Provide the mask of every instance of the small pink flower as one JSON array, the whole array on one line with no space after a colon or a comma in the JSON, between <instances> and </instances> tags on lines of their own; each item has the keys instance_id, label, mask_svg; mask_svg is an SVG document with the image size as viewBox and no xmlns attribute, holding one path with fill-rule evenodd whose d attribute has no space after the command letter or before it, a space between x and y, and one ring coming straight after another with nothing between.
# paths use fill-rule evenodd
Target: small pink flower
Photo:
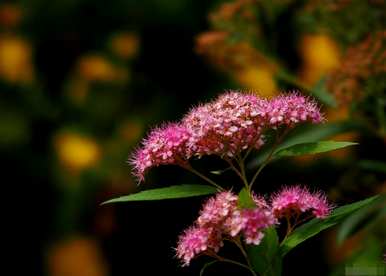
<instances>
[{"instance_id":1,"label":"small pink flower","mask_svg":"<svg viewBox=\"0 0 386 276\"><path fill-rule=\"evenodd\" d=\"M193 109L184 117L183 122L190 131L191 135L188 145L191 156L195 155L200 156L213 154L221 156L233 157L242 151L249 148L259 148L263 144L262 135L262 130L263 122L260 115L263 111L265 100L261 99L254 95L237 92L230 92L220 96L214 101L197 107Z\"/></svg>"},{"instance_id":2,"label":"small pink flower","mask_svg":"<svg viewBox=\"0 0 386 276\"><path fill-rule=\"evenodd\" d=\"M324 120L319 108L315 102L309 98L305 97L298 93L292 93L288 94L283 94L274 98L270 100L265 110L265 117L269 126L275 127L285 125L289 127L292 127L297 124L303 122L320 123Z\"/></svg>"},{"instance_id":3,"label":"small pink flower","mask_svg":"<svg viewBox=\"0 0 386 276\"><path fill-rule=\"evenodd\" d=\"M272 197L271 202L273 214L278 218L289 216L293 214L301 214L310 210L315 217L322 218L328 216L331 211L332 207L328 202L326 196L321 192L311 193L307 188L299 186L295 186L291 187L285 187Z\"/></svg>"},{"instance_id":4,"label":"small pink flower","mask_svg":"<svg viewBox=\"0 0 386 276\"><path fill-rule=\"evenodd\" d=\"M333 207L328 201L328 200L325 194L319 191L310 195L308 199L305 200L309 201L306 203L312 211L313 215L318 218L324 218L328 216L330 214Z\"/></svg>"},{"instance_id":5,"label":"small pink flower","mask_svg":"<svg viewBox=\"0 0 386 276\"><path fill-rule=\"evenodd\" d=\"M252 196L253 200L255 203L257 207L262 208L270 208L269 204L268 203L264 197L259 195L257 195L253 193Z\"/></svg>"},{"instance_id":6,"label":"small pink flower","mask_svg":"<svg viewBox=\"0 0 386 276\"><path fill-rule=\"evenodd\" d=\"M236 208L224 222L224 232L233 237L237 236L245 226L245 220L242 214L241 210L237 209Z\"/></svg>"},{"instance_id":7,"label":"small pink flower","mask_svg":"<svg viewBox=\"0 0 386 276\"><path fill-rule=\"evenodd\" d=\"M253 209L246 209L242 211L242 215L246 221L244 226L243 233L245 240L246 244L253 244L257 245L260 244L261 240L264 236L263 230L275 224L276 220L272 213L267 210L259 208Z\"/></svg>"},{"instance_id":8,"label":"small pink flower","mask_svg":"<svg viewBox=\"0 0 386 276\"><path fill-rule=\"evenodd\" d=\"M234 237L241 233L244 237L246 243L258 245L261 241L264 236L264 229L265 229L276 224L277 222L276 218L275 218L268 208L262 208L256 207L258 208L235 210L225 223L225 227L230 236Z\"/></svg>"},{"instance_id":9,"label":"small pink flower","mask_svg":"<svg viewBox=\"0 0 386 276\"><path fill-rule=\"evenodd\" d=\"M135 152L130 161L134 168L134 173L140 181L144 181L144 176L147 170L153 167L156 167L160 165L175 164L180 164L186 162L186 143L189 138L188 130L180 124L175 123L171 123L162 127L154 129L150 132L147 138L142 141L143 146Z\"/></svg>"},{"instance_id":10,"label":"small pink flower","mask_svg":"<svg viewBox=\"0 0 386 276\"><path fill-rule=\"evenodd\" d=\"M183 261L183 266L188 266L193 258L202 253L212 250L216 252L223 246L221 234L218 230L213 228L201 227L193 226L185 231L179 238L178 244L176 250L176 256Z\"/></svg>"},{"instance_id":11,"label":"small pink flower","mask_svg":"<svg viewBox=\"0 0 386 276\"><path fill-rule=\"evenodd\" d=\"M238 196L229 191L219 193L214 197L210 198L204 205L197 220L197 225L208 227L208 226L221 228L220 224L224 222L224 221L237 207Z\"/></svg>"}]
</instances>

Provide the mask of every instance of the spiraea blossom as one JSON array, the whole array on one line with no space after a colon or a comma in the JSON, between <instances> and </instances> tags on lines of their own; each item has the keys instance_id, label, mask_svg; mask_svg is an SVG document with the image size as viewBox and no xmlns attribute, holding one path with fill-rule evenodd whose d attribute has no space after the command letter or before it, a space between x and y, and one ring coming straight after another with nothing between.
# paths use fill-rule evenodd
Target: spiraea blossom
<instances>
[{"instance_id":1,"label":"spiraea blossom","mask_svg":"<svg viewBox=\"0 0 386 276\"><path fill-rule=\"evenodd\" d=\"M250 209L239 209L237 206L238 200L238 196L229 191L218 193L215 197L209 199L204 205L196 222L201 227L217 228L225 234L234 237L241 233L248 244L252 243L259 244L260 240L264 236L262 232L264 229L275 224L276 220L269 209L268 205L262 197L253 196L256 204L256 208Z\"/></svg>"},{"instance_id":2,"label":"spiraea blossom","mask_svg":"<svg viewBox=\"0 0 386 276\"><path fill-rule=\"evenodd\" d=\"M235 210L226 222L226 228L229 234L234 237L241 233L245 240L246 244L251 244L258 245L261 241L264 236L264 230L269 227L274 225L278 222L270 210L267 208L261 208L258 207L254 208L238 210Z\"/></svg>"},{"instance_id":3,"label":"spiraea blossom","mask_svg":"<svg viewBox=\"0 0 386 276\"><path fill-rule=\"evenodd\" d=\"M323 121L323 117L317 104L312 100L297 93L293 93L291 94L284 94L274 98L266 105L264 117L266 118L267 124L273 127L281 126L285 126L292 127L297 124L303 122L319 123Z\"/></svg>"},{"instance_id":4,"label":"spiraea blossom","mask_svg":"<svg viewBox=\"0 0 386 276\"><path fill-rule=\"evenodd\" d=\"M226 233L233 237L237 236L238 234L242 234L246 243L258 245L264 236L263 230L278 223L277 220L274 216L269 206L264 197L252 194L252 198L256 205L256 208L239 209L239 208L233 210L232 214L228 217L224 224Z\"/></svg>"},{"instance_id":5,"label":"spiraea blossom","mask_svg":"<svg viewBox=\"0 0 386 276\"><path fill-rule=\"evenodd\" d=\"M184 266L188 265L192 259L200 255L212 255L218 252L220 248L224 245L223 240L225 239L232 240L241 238L247 244L259 245L264 237L265 230L270 227L274 227L279 224L279 219L284 216L296 216L304 212L310 211L316 217L321 219L326 217L330 212L332 208L325 195L320 192L310 193L305 187L297 186L284 188L272 196L271 202L267 202L263 197L251 196L256 204L255 208L239 208L238 203L239 199L237 195L229 191L219 193L205 202L198 218L192 227L188 228L179 238L178 245L176 249L176 256L182 261Z\"/></svg>"},{"instance_id":6,"label":"spiraea blossom","mask_svg":"<svg viewBox=\"0 0 386 276\"><path fill-rule=\"evenodd\" d=\"M200 254L209 254L212 252L217 252L223 245L224 223L230 216L237 207L238 197L230 191L226 191L217 194L216 196L211 198L204 204L199 216L194 225L186 230L180 237L176 251L176 256L183 261L183 265L189 265L191 259Z\"/></svg>"},{"instance_id":7,"label":"spiraea blossom","mask_svg":"<svg viewBox=\"0 0 386 276\"><path fill-rule=\"evenodd\" d=\"M263 208L259 205L252 209L239 209L237 205L238 201L238 196L228 190L217 194L215 197L209 199L204 205L197 220L193 226L189 228L180 236L176 250L176 256L181 259L184 265L188 265L191 259L201 254L210 254L219 250L223 245L223 239L227 237L235 237L239 235L244 237L245 242L249 244L259 244L264 235L263 230L275 224L276 220L273 215L267 207ZM258 204L262 203L261 199L256 197Z\"/></svg>"},{"instance_id":8,"label":"spiraea blossom","mask_svg":"<svg viewBox=\"0 0 386 276\"><path fill-rule=\"evenodd\" d=\"M154 129L142 143L142 147L137 150L132 158L131 162L134 168L134 174L142 181L147 170L153 167L170 164L179 165L186 165L190 158L208 155L217 155L223 158L233 158L246 149L258 149L264 144L263 137L263 132L268 129L275 129L279 127L292 127L299 123L307 122L320 123L323 119L322 115L314 101L298 93L279 96L270 100L264 99L254 94L238 92L229 92L219 96L213 101L194 108L178 123L172 123L162 127Z\"/></svg>"},{"instance_id":9,"label":"spiraea blossom","mask_svg":"<svg viewBox=\"0 0 386 276\"><path fill-rule=\"evenodd\" d=\"M238 197L231 192L227 191L219 193L214 197L210 198L204 205L197 220L197 224L202 227L220 227L221 225L237 207Z\"/></svg>"},{"instance_id":10,"label":"spiraea blossom","mask_svg":"<svg viewBox=\"0 0 386 276\"><path fill-rule=\"evenodd\" d=\"M214 228L206 227L193 226L185 231L180 237L178 245L176 249L176 254L177 258L181 259L183 263L183 267L189 265L191 260L198 255L205 252L211 252L209 251L217 252L223 244L222 241L221 232Z\"/></svg>"},{"instance_id":11,"label":"spiraea blossom","mask_svg":"<svg viewBox=\"0 0 386 276\"><path fill-rule=\"evenodd\" d=\"M236 92L229 92L219 97L214 101L204 105L194 108L184 117L183 122L190 131L191 135L189 142L190 155L200 156L214 154L222 156L232 157L241 151L251 147L258 148L263 144L262 137L262 131L264 124L260 115L264 112L263 107L265 106L266 100L261 99L255 95Z\"/></svg>"},{"instance_id":12,"label":"spiraea blossom","mask_svg":"<svg viewBox=\"0 0 386 276\"><path fill-rule=\"evenodd\" d=\"M275 217L279 218L293 215L294 214L299 214L307 212L311 212L315 217L320 218L324 218L330 214L332 207L329 203L325 194L320 191L312 193L305 187L297 186L291 187L285 187L280 191L272 197L271 203L273 212Z\"/></svg>"},{"instance_id":13,"label":"spiraea blossom","mask_svg":"<svg viewBox=\"0 0 386 276\"><path fill-rule=\"evenodd\" d=\"M151 131L146 139L142 141L143 146L136 151L132 158L131 163L134 168L134 173L141 182L144 178L145 172L152 167L156 167L160 165L175 164L182 164L186 162L186 143L189 138L189 134L187 130L183 125L175 123L171 123Z\"/></svg>"}]
</instances>

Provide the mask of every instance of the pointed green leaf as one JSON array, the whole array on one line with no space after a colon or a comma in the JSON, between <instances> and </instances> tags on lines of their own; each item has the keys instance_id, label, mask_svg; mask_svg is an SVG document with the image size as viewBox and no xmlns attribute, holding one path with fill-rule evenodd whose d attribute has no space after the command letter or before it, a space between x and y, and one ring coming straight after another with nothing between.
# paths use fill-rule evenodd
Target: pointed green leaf
<instances>
[{"instance_id":1,"label":"pointed green leaf","mask_svg":"<svg viewBox=\"0 0 386 276\"><path fill-rule=\"evenodd\" d=\"M359 127L351 121L343 121L343 122L320 124L322 125L303 125L299 126L291 132L282 144L278 147L278 151L287 147L299 144L304 143L316 142L325 139L327 139L335 135L347 132ZM256 158L248 164L248 168L252 169L258 166L266 159L270 152L272 148L263 148L258 154Z\"/></svg>"},{"instance_id":2,"label":"pointed green leaf","mask_svg":"<svg viewBox=\"0 0 386 276\"><path fill-rule=\"evenodd\" d=\"M204 185L175 185L177 186L147 190L137 193L112 199L107 201L101 204L106 204L119 202L136 201L145 201L158 200L171 199L182 198L212 194L217 191L215 187Z\"/></svg>"},{"instance_id":3,"label":"pointed green leaf","mask_svg":"<svg viewBox=\"0 0 386 276\"><path fill-rule=\"evenodd\" d=\"M311 124L300 125L290 132L288 136L285 140L281 146L288 146L302 143L315 142L327 139L334 136L338 134L345 133L358 129L359 125L351 120L351 121L345 120L347 121L336 122L332 123L318 124L317 125Z\"/></svg>"},{"instance_id":4,"label":"pointed green leaf","mask_svg":"<svg viewBox=\"0 0 386 276\"><path fill-rule=\"evenodd\" d=\"M260 244L256 246L248 246L247 250L248 252L248 256L252 265L253 269L261 275L268 276L281 276L281 271L282 263L281 256L279 250L279 242L277 233L275 229L272 227L265 230L265 235Z\"/></svg>"},{"instance_id":5,"label":"pointed green leaf","mask_svg":"<svg viewBox=\"0 0 386 276\"><path fill-rule=\"evenodd\" d=\"M239 194L239 198L238 203L239 208L243 209L248 208L254 208L256 207L256 203L253 200L250 194L246 188L243 188L240 192Z\"/></svg>"},{"instance_id":6,"label":"pointed green leaf","mask_svg":"<svg viewBox=\"0 0 386 276\"><path fill-rule=\"evenodd\" d=\"M350 146L357 145L357 143L351 142L329 141L321 141L319 142L303 143L290 146L286 148L282 148L275 153L275 156L297 156L301 155L321 153L335 150L343 148Z\"/></svg>"},{"instance_id":7,"label":"pointed green leaf","mask_svg":"<svg viewBox=\"0 0 386 276\"><path fill-rule=\"evenodd\" d=\"M349 236L354 234L359 231L369 228L381 220L386 218L386 195L381 195L378 200L376 200L354 213L344 220L339 227L337 233L337 240L338 244L342 244Z\"/></svg>"},{"instance_id":8,"label":"pointed green leaf","mask_svg":"<svg viewBox=\"0 0 386 276\"><path fill-rule=\"evenodd\" d=\"M281 247L281 252L282 256L286 255L288 252L301 243L317 234L322 231L335 225L341 222L350 215L356 211L372 203L376 200L378 200L379 196L375 196L370 198L350 204L340 207L334 210L331 215L324 219L319 219L315 218L296 229L293 233L282 242Z\"/></svg>"}]
</instances>

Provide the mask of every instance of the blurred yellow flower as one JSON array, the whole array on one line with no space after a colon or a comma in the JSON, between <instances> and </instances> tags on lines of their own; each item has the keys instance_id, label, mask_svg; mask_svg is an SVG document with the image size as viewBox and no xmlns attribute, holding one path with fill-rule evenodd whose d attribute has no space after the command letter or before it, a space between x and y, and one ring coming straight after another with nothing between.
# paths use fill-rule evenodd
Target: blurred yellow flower
<instances>
[{"instance_id":1,"label":"blurred yellow flower","mask_svg":"<svg viewBox=\"0 0 386 276\"><path fill-rule=\"evenodd\" d=\"M337 44L333 39L328 36L324 34L307 34L301 39L300 44L300 53L302 60L301 79L307 84L312 85L316 83L319 79L325 75L338 67L340 63L340 52L339 48Z\"/></svg>"},{"instance_id":2,"label":"blurred yellow flower","mask_svg":"<svg viewBox=\"0 0 386 276\"><path fill-rule=\"evenodd\" d=\"M78 70L80 77L81 77L88 81L96 81L105 82L125 80L128 72L122 68L119 68L110 62L108 59L101 55L97 54L90 54L82 57L81 58L78 63Z\"/></svg>"},{"instance_id":3,"label":"blurred yellow flower","mask_svg":"<svg viewBox=\"0 0 386 276\"><path fill-rule=\"evenodd\" d=\"M0 77L6 81L14 83L18 82L25 83L31 82L33 80L34 72L32 62L32 50L30 44L22 38L11 36L0 36Z\"/></svg>"},{"instance_id":4,"label":"blurred yellow flower","mask_svg":"<svg viewBox=\"0 0 386 276\"><path fill-rule=\"evenodd\" d=\"M13 27L17 26L20 22L22 18L23 13L20 7L16 4L9 3L5 3L0 5L0 25L4 26L5 27Z\"/></svg>"},{"instance_id":5,"label":"blurred yellow flower","mask_svg":"<svg viewBox=\"0 0 386 276\"><path fill-rule=\"evenodd\" d=\"M111 39L110 44L111 49L114 54L123 59L129 59L133 58L137 55L139 48L139 39L137 35L133 33L126 32L122 32L122 33L115 34Z\"/></svg>"},{"instance_id":6,"label":"blurred yellow flower","mask_svg":"<svg viewBox=\"0 0 386 276\"><path fill-rule=\"evenodd\" d=\"M92 239L84 237L74 237L60 242L54 245L49 252L48 257L48 271L50 276L104 276L108 275L107 266L99 247L96 241Z\"/></svg>"},{"instance_id":7,"label":"blurred yellow flower","mask_svg":"<svg viewBox=\"0 0 386 276\"><path fill-rule=\"evenodd\" d=\"M249 66L244 69L240 70L236 75L236 79L244 88L249 89L255 91L260 95L265 97L269 97L273 96L277 94L278 90L274 76L273 70L267 66Z\"/></svg>"},{"instance_id":8,"label":"blurred yellow flower","mask_svg":"<svg viewBox=\"0 0 386 276\"><path fill-rule=\"evenodd\" d=\"M100 159L101 155L101 150L99 146L96 141L89 137L77 133L65 132L60 134L55 137L54 143L57 153L59 160L65 168L75 171L79 171L95 166Z\"/></svg>"}]
</instances>

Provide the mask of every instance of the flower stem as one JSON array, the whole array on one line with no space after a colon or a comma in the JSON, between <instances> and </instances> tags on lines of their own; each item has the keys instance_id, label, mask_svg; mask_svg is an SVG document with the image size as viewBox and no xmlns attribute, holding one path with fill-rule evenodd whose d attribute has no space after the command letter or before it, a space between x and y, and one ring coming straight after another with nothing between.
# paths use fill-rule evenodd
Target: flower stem
<instances>
[{"instance_id":1,"label":"flower stem","mask_svg":"<svg viewBox=\"0 0 386 276\"><path fill-rule=\"evenodd\" d=\"M251 152L252 152L253 148L254 147L250 147L245 154L243 158L242 156L242 161L244 162L248 157Z\"/></svg>"},{"instance_id":2,"label":"flower stem","mask_svg":"<svg viewBox=\"0 0 386 276\"><path fill-rule=\"evenodd\" d=\"M257 178L261 172L269 162L270 162L273 155L276 149L276 142L269 154L265 161L264 161L254 175L248 187L249 193L251 193L253 184L254 184Z\"/></svg>"},{"instance_id":3,"label":"flower stem","mask_svg":"<svg viewBox=\"0 0 386 276\"><path fill-rule=\"evenodd\" d=\"M244 264L233 260L222 257L214 253L210 255L212 256L217 259L217 260L221 262L225 262L237 265L246 269L250 271L253 276L258 276L254 270L253 272L253 269L247 265Z\"/></svg>"},{"instance_id":4,"label":"flower stem","mask_svg":"<svg viewBox=\"0 0 386 276\"><path fill-rule=\"evenodd\" d=\"M238 165L239 164L243 180L246 187L248 190L248 182L246 174L245 166L244 162L244 158L243 160L239 155L238 161Z\"/></svg>"},{"instance_id":5,"label":"flower stem","mask_svg":"<svg viewBox=\"0 0 386 276\"><path fill-rule=\"evenodd\" d=\"M223 191L224 189L222 187L212 180L198 171L193 168L193 167L188 164L189 165L182 165L182 167L196 175L203 179L218 189L218 190Z\"/></svg>"},{"instance_id":6,"label":"flower stem","mask_svg":"<svg viewBox=\"0 0 386 276\"><path fill-rule=\"evenodd\" d=\"M306 221L312 218L313 216L314 215L310 215L308 216L307 216L300 220L298 220L298 217L297 217L293 226L293 228L294 228Z\"/></svg>"},{"instance_id":7,"label":"flower stem","mask_svg":"<svg viewBox=\"0 0 386 276\"><path fill-rule=\"evenodd\" d=\"M242 253L247 262L249 267L253 267L252 266L249 259L247 254L244 248L240 239L240 237L236 238L238 239L234 239L234 243L235 243Z\"/></svg>"},{"instance_id":8,"label":"flower stem","mask_svg":"<svg viewBox=\"0 0 386 276\"><path fill-rule=\"evenodd\" d=\"M287 127L283 132L276 140L272 148L267 157L256 172L251 181L249 185L249 191L251 194L253 184L254 184L257 178L266 165L270 162L278 146L281 142L282 140L288 132L289 130Z\"/></svg>"},{"instance_id":9,"label":"flower stem","mask_svg":"<svg viewBox=\"0 0 386 276\"><path fill-rule=\"evenodd\" d=\"M290 219L288 215L286 216L287 228L286 234L284 239L288 237L292 231L293 228L292 228Z\"/></svg>"},{"instance_id":10,"label":"flower stem","mask_svg":"<svg viewBox=\"0 0 386 276\"><path fill-rule=\"evenodd\" d=\"M243 166L244 165L238 162L239 166L240 166L240 170L239 171L233 163L232 160L227 159L229 158L224 158L226 162L230 165L230 167L240 178L243 182L246 188L248 188L248 182L245 175L245 171Z\"/></svg>"}]
</instances>

